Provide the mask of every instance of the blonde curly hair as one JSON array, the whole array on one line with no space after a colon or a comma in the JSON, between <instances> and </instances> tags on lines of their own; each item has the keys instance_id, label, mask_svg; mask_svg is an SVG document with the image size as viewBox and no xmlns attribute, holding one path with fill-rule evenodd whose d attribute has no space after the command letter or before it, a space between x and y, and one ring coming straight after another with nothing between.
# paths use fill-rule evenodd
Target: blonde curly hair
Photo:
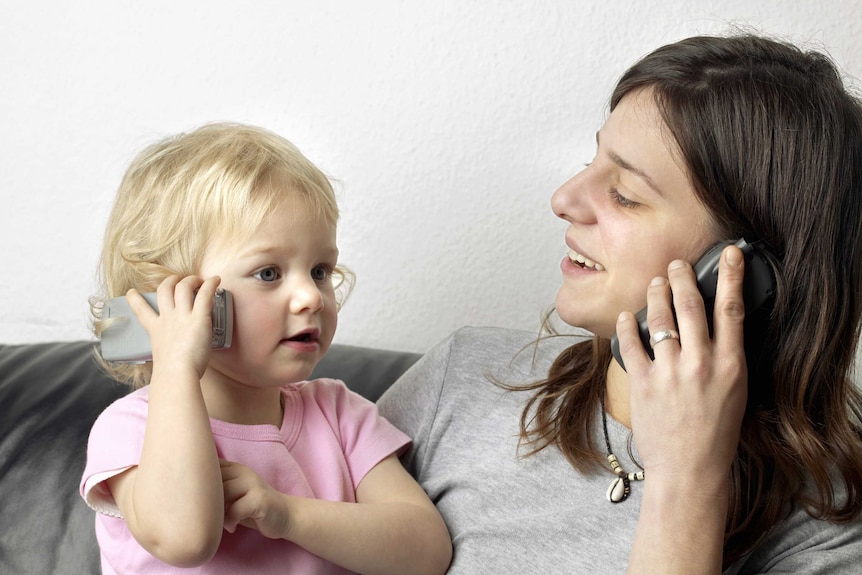
<instances>
[{"instance_id":1,"label":"blonde curly hair","mask_svg":"<svg viewBox=\"0 0 862 575\"><path fill-rule=\"evenodd\" d=\"M196 274L210 241L228 238L238 245L256 229L266 215L287 197L300 197L324 220L334 225L340 215L330 180L290 142L274 133L258 127L232 123L214 123L156 142L139 153L127 170L120 185L105 232L100 267L101 293L90 298L94 334L99 337L103 329L102 308L107 299L124 295L133 288L141 292L153 292L167 276ZM106 363L100 359L102 364L115 379L139 388L149 382L152 364L136 365ZM339 306L344 302L353 284L353 274L340 265L335 276Z\"/></svg>"}]
</instances>

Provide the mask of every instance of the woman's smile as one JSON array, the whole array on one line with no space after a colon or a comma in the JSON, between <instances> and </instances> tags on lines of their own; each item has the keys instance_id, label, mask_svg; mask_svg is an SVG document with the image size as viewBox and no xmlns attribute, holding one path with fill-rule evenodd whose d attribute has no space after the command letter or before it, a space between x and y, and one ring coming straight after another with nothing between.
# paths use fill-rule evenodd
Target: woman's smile
<instances>
[{"instance_id":1,"label":"woman's smile","mask_svg":"<svg viewBox=\"0 0 862 575\"><path fill-rule=\"evenodd\" d=\"M666 274L667 264L675 258L692 262L715 240L708 212L696 197L686 172L679 161L679 149L666 135L666 128L650 91L642 90L624 98L610 115L597 136L597 154L588 166L558 189L551 200L555 213L569 224L566 234L567 255L561 263L563 281L555 303L558 313L565 322L605 337L613 335L617 317L623 311L636 312L646 304L646 288L654 277Z\"/></svg>"},{"instance_id":2,"label":"woman's smile","mask_svg":"<svg viewBox=\"0 0 862 575\"><path fill-rule=\"evenodd\" d=\"M604 266L571 249L570 249L567 254L570 261L575 265L587 270L600 272L605 270Z\"/></svg>"}]
</instances>

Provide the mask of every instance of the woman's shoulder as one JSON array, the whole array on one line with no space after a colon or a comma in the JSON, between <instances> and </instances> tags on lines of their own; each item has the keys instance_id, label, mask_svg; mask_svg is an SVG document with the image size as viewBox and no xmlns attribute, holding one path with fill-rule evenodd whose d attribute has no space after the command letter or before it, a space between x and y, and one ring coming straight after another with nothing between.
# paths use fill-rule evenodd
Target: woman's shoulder
<instances>
[{"instance_id":1,"label":"woman's shoulder","mask_svg":"<svg viewBox=\"0 0 862 575\"><path fill-rule=\"evenodd\" d=\"M839 575L859 574L859 561L862 556L862 517L846 523L837 523L816 517L799 505L795 505L784 520L775 526L757 549L726 571L724 575L741 575L749 573L762 573L768 566L784 573L803 573ZM845 493L842 485L835 483L835 495L842 498Z\"/></svg>"},{"instance_id":2,"label":"woman's shoulder","mask_svg":"<svg viewBox=\"0 0 862 575\"><path fill-rule=\"evenodd\" d=\"M540 333L531 331L491 326L464 326L453 331L443 342L454 342L460 346L471 345L489 346L522 347L536 342L540 337Z\"/></svg>"},{"instance_id":3,"label":"woman's shoulder","mask_svg":"<svg viewBox=\"0 0 862 575\"><path fill-rule=\"evenodd\" d=\"M399 379L383 396L378 403L387 411L391 402L425 405L435 405L446 388L446 397L453 397L457 389L469 394L481 393L483 388L498 394L502 389L490 382L522 384L545 377L552 362L566 347L583 340L583 336L543 337L534 332L495 327L464 327L455 331L430 350Z\"/></svg>"},{"instance_id":4,"label":"woman's shoulder","mask_svg":"<svg viewBox=\"0 0 862 575\"><path fill-rule=\"evenodd\" d=\"M521 375L545 375L549 366L566 348L587 338L585 335L547 335L536 332L498 327L479 327L470 326L459 328L437 347L445 350L447 361L450 365L468 365L501 372L510 372Z\"/></svg>"}]
</instances>

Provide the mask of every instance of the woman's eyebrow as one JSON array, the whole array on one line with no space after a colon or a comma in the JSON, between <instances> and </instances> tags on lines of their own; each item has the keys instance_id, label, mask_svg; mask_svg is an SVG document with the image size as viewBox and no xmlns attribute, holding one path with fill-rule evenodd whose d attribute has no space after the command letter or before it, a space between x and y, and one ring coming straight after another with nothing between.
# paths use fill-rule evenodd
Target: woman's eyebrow
<instances>
[{"instance_id":1,"label":"woman's eyebrow","mask_svg":"<svg viewBox=\"0 0 862 575\"><path fill-rule=\"evenodd\" d=\"M608 151L608 156L614 164L618 165L622 169L630 172L636 175L641 179L654 191L661 197L665 197L664 193L661 190L655 183L651 177L642 170L634 166L625 160L616 153L612 151ZM596 132L596 142L598 147L599 141L599 132Z\"/></svg>"}]
</instances>

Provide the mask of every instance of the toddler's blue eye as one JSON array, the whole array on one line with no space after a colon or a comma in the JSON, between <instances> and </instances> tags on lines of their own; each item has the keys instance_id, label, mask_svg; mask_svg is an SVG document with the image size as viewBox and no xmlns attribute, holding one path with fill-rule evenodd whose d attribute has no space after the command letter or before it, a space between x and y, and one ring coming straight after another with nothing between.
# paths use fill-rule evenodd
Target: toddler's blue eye
<instances>
[{"instance_id":1,"label":"toddler's blue eye","mask_svg":"<svg viewBox=\"0 0 862 575\"><path fill-rule=\"evenodd\" d=\"M325 266L316 266L316 267L312 269L311 274L312 278L316 281L325 281L329 276L329 269Z\"/></svg>"},{"instance_id":2,"label":"toddler's blue eye","mask_svg":"<svg viewBox=\"0 0 862 575\"><path fill-rule=\"evenodd\" d=\"M277 270L273 267L269 267L261 270L255 273L254 276L262 281L267 282L271 282L276 280L279 278L279 274Z\"/></svg>"}]
</instances>

